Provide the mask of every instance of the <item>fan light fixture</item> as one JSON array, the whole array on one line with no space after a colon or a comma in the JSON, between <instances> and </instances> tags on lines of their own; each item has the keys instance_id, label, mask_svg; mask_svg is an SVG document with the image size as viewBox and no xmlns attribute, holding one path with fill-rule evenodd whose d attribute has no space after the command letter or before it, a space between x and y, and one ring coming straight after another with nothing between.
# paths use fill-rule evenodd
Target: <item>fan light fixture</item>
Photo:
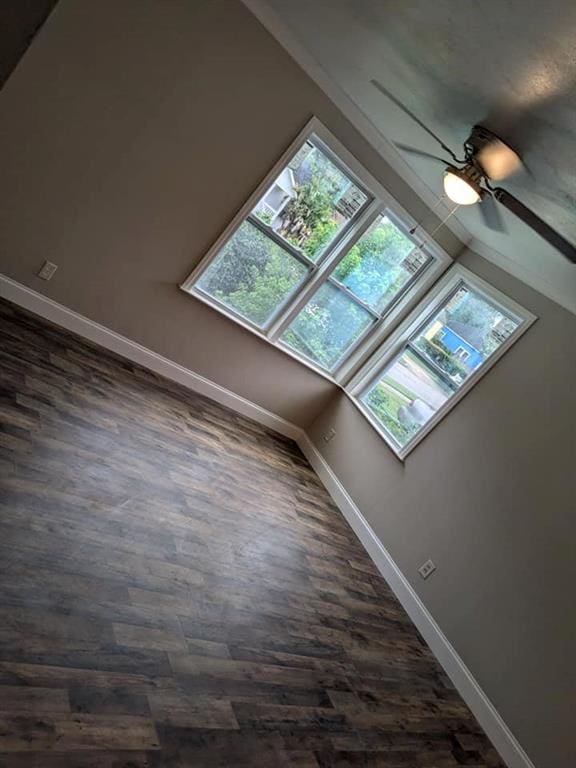
<instances>
[{"instance_id":1,"label":"fan light fixture","mask_svg":"<svg viewBox=\"0 0 576 768\"><path fill-rule=\"evenodd\" d=\"M445 195L456 204L464 206L479 203L479 212L486 226L493 231L505 234L507 229L499 211L500 204L575 265L576 265L576 245L569 241L512 194L502 187L494 187L490 182L504 180L523 167L521 158L510 146L490 130L480 125L473 125L470 134L463 144L463 156L459 157L439 136L379 81L373 78L370 83L430 137L443 151L444 157L398 142L393 142L400 150L418 158L423 158L442 163L445 168L443 183Z\"/></svg>"},{"instance_id":2,"label":"fan light fixture","mask_svg":"<svg viewBox=\"0 0 576 768\"><path fill-rule=\"evenodd\" d=\"M478 185L464 173L454 168L447 168L445 172L443 183L445 192L448 198L458 205L471 205L479 202L481 198L481 192Z\"/></svg>"}]
</instances>

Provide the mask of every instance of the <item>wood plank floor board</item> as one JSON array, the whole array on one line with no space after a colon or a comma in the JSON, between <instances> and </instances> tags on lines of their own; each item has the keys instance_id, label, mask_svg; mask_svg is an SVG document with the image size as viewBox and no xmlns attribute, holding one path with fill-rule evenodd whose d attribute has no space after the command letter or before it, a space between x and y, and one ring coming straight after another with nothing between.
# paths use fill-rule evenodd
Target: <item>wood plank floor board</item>
<instances>
[{"instance_id":1,"label":"wood plank floor board","mask_svg":"<svg viewBox=\"0 0 576 768\"><path fill-rule=\"evenodd\" d=\"M0 767L5 768L256 768L502 768L502 763L295 444L290 440L0 300Z\"/></svg>"},{"instance_id":2,"label":"wood plank floor board","mask_svg":"<svg viewBox=\"0 0 576 768\"><path fill-rule=\"evenodd\" d=\"M0 713L20 713L32 716L43 713L69 713L71 709L67 690L37 687L27 687L16 685L6 685L0 684Z\"/></svg>"},{"instance_id":3,"label":"wood plank floor board","mask_svg":"<svg viewBox=\"0 0 576 768\"><path fill-rule=\"evenodd\" d=\"M76 686L68 687L70 710L76 714L130 715L150 717L150 705L147 693L153 689L152 685L140 688L136 685L100 686L101 687L87 685L85 682Z\"/></svg>"},{"instance_id":4,"label":"wood plank floor board","mask_svg":"<svg viewBox=\"0 0 576 768\"><path fill-rule=\"evenodd\" d=\"M84 751L54 752L3 753L1 757L2 761L2 768L160 768L161 763L154 760L155 752L135 751ZM168 768L169 763L165 762L162 768ZM175 762L171 765L178 767Z\"/></svg>"}]
</instances>

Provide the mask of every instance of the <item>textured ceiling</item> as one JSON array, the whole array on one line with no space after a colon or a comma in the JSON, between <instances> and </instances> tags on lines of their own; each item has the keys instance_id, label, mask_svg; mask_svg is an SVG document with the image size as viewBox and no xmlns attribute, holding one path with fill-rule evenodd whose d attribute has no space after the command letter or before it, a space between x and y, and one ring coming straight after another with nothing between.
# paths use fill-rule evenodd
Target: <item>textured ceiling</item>
<instances>
[{"instance_id":1,"label":"textured ceiling","mask_svg":"<svg viewBox=\"0 0 576 768\"><path fill-rule=\"evenodd\" d=\"M435 0L265 0L277 18L312 55L327 75L347 94L387 140L409 143L438 155L435 143L370 84L372 77L379 80L457 151L474 123L481 123L498 133L520 152L529 170L502 184L564 235L576 244L576 3L569 0ZM475 208L458 210L457 219L497 263L568 308L576 312L576 268L506 211L507 235L492 233L484 226ZM442 167L430 161L402 155L424 186L438 196L442 193Z\"/></svg>"}]
</instances>

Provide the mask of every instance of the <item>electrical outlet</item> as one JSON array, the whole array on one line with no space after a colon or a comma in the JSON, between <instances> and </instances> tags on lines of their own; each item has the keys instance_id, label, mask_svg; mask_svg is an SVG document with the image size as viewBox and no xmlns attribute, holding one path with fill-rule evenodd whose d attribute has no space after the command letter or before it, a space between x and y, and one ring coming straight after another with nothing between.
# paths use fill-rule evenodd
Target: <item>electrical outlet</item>
<instances>
[{"instance_id":1,"label":"electrical outlet","mask_svg":"<svg viewBox=\"0 0 576 768\"><path fill-rule=\"evenodd\" d=\"M48 281L51 279L58 268L58 265L46 260L41 268L37 274L38 278Z\"/></svg>"},{"instance_id":2,"label":"electrical outlet","mask_svg":"<svg viewBox=\"0 0 576 768\"><path fill-rule=\"evenodd\" d=\"M328 432L324 434L323 439L325 443L328 443L335 437L336 433L335 429L331 428Z\"/></svg>"},{"instance_id":3,"label":"electrical outlet","mask_svg":"<svg viewBox=\"0 0 576 768\"><path fill-rule=\"evenodd\" d=\"M429 558L418 570L419 574L423 579L427 579L436 569L434 562Z\"/></svg>"}]
</instances>

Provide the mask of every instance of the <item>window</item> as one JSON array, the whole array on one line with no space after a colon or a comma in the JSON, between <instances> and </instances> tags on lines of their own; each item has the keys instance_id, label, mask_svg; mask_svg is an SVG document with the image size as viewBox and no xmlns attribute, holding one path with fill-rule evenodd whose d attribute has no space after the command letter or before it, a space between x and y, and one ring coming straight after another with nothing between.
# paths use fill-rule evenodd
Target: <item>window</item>
<instances>
[{"instance_id":1,"label":"window","mask_svg":"<svg viewBox=\"0 0 576 768\"><path fill-rule=\"evenodd\" d=\"M261 328L267 324L277 310L304 280L309 272L306 264L249 219L244 222L221 250L197 283L199 290Z\"/></svg>"},{"instance_id":2,"label":"window","mask_svg":"<svg viewBox=\"0 0 576 768\"><path fill-rule=\"evenodd\" d=\"M354 220L371 199L360 185L354 182L350 174L333 159L312 134L304 142L274 180L233 235L215 257L196 284L198 290L261 329L267 328L286 302L312 273L315 265L338 237Z\"/></svg>"},{"instance_id":3,"label":"window","mask_svg":"<svg viewBox=\"0 0 576 768\"><path fill-rule=\"evenodd\" d=\"M371 422L402 459L417 444L535 320L533 315L462 267L456 266L441 281L392 337L388 339L373 361L352 382L351 391L356 401Z\"/></svg>"},{"instance_id":4,"label":"window","mask_svg":"<svg viewBox=\"0 0 576 768\"><path fill-rule=\"evenodd\" d=\"M308 300L281 336L281 342L327 369L331 371L365 334L382 318L397 299L426 269L432 261L392 219L388 213L380 212L364 234L360 236L336 263L327 278Z\"/></svg>"},{"instance_id":5,"label":"window","mask_svg":"<svg viewBox=\"0 0 576 768\"><path fill-rule=\"evenodd\" d=\"M432 243L423 244L409 233L414 224L378 183L314 118L269 174L181 288L244 325L302 361L338 381L351 374L368 347L384 336L391 321L417 300L447 266L450 259Z\"/></svg>"},{"instance_id":6,"label":"window","mask_svg":"<svg viewBox=\"0 0 576 768\"><path fill-rule=\"evenodd\" d=\"M385 190L316 119L312 119L276 164L181 287L185 291L341 385L398 456L403 459L536 319L528 312L465 269L455 266L432 288L451 261L434 243L414 236L417 226ZM393 334L390 328L409 315Z\"/></svg>"},{"instance_id":7,"label":"window","mask_svg":"<svg viewBox=\"0 0 576 768\"><path fill-rule=\"evenodd\" d=\"M457 358L465 362L470 356L470 352L465 349L462 347L458 347L456 350L455 355Z\"/></svg>"}]
</instances>

